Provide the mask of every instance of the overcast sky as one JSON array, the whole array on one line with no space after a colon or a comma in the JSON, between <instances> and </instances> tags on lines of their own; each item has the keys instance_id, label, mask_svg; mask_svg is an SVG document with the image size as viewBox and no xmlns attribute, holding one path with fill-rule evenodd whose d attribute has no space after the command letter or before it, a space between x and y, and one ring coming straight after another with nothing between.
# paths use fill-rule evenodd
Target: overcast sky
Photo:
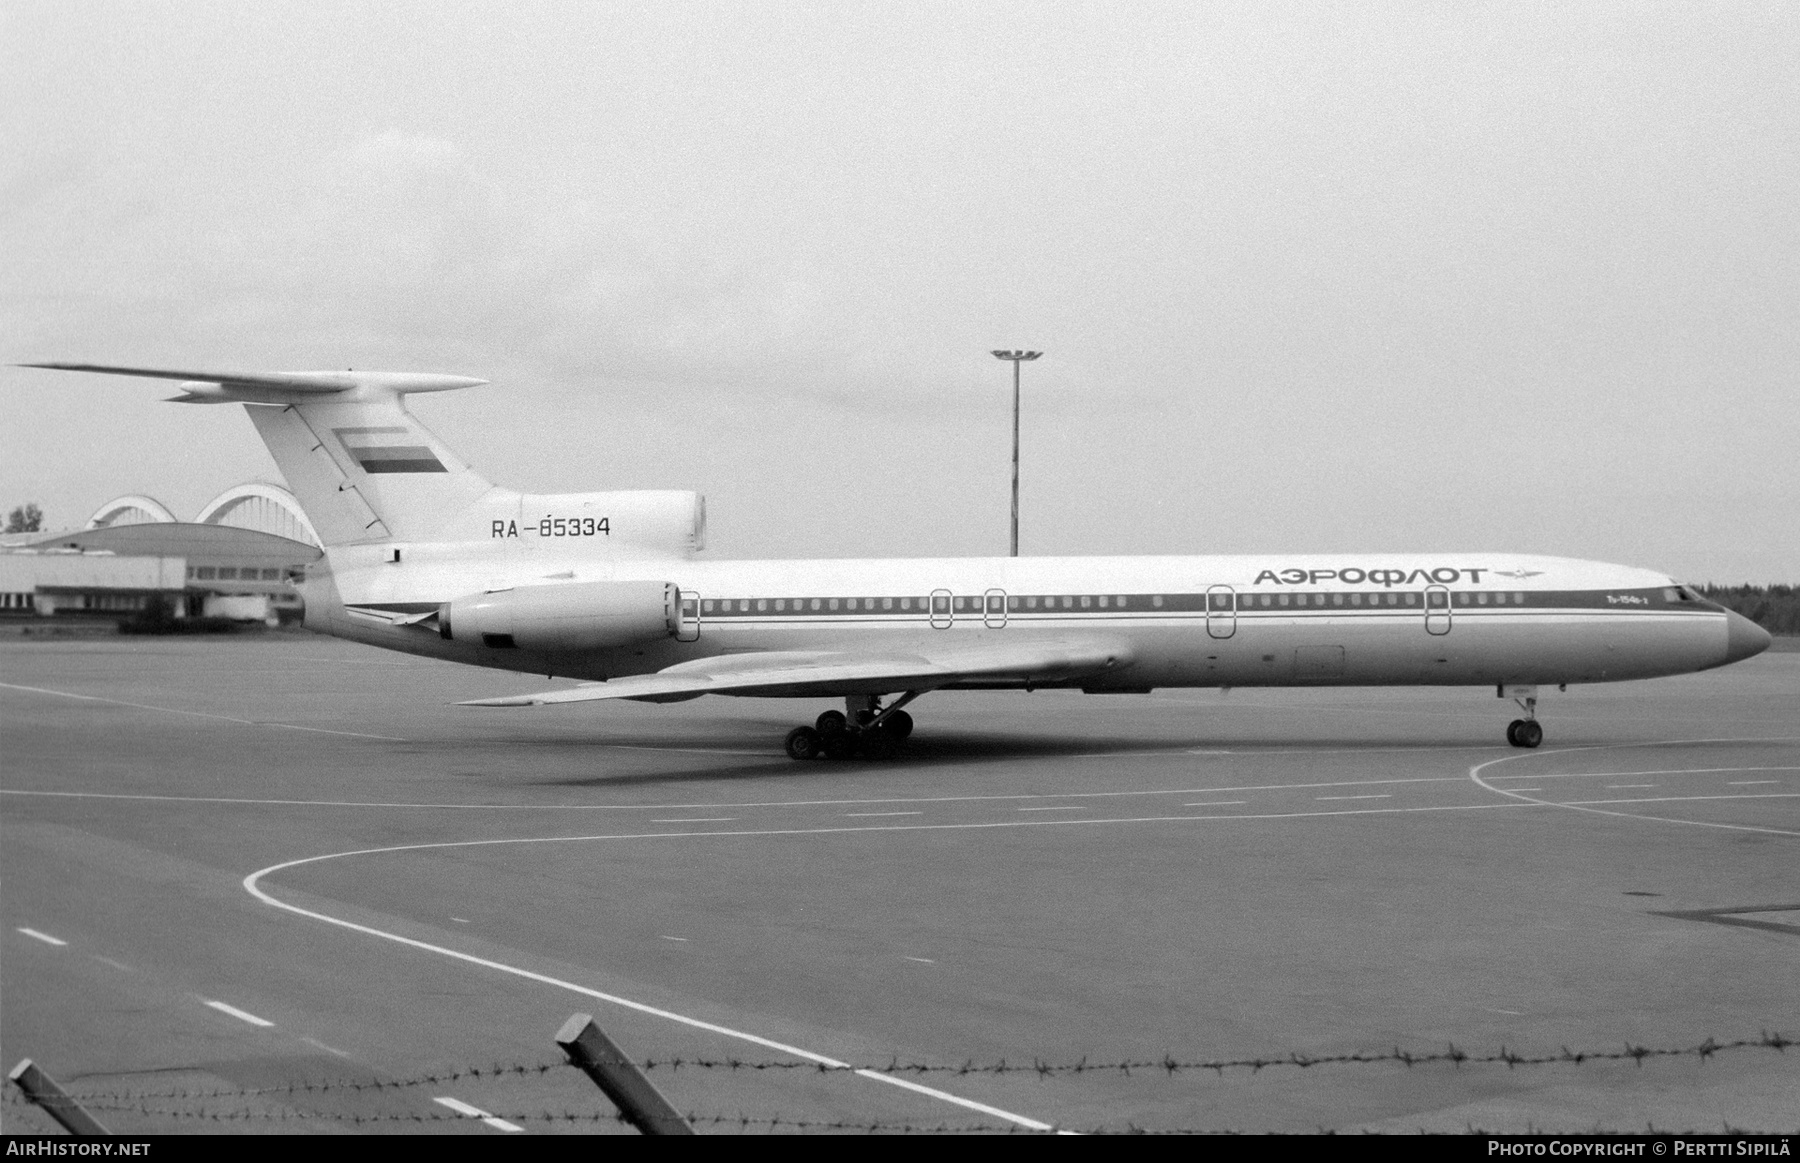
<instances>
[{"instance_id":1,"label":"overcast sky","mask_svg":"<svg viewBox=\"0 0 1800 1163\"><path fill-rule=\"evenodd\" d=\"M1651 566L1694 580L1800 582L1800 6L1789 4L870 4L34 3L6 0L0 12L0 358L239 368L428 370L482 376L491 387L414 400L422 419L496 482L533 491L695 487L710 498L710 557L1005 553L1011 379L988 349L1023 344L1047 353L1025 369L1024 553L1171 553L1482 549L1574 555ZM239 407L172 407L159 384L0 369L0 508L38 499L54 525L77 524L116 494L145 491L186 517L225 486L278 474Z\"/></svg>"}]
</instances>

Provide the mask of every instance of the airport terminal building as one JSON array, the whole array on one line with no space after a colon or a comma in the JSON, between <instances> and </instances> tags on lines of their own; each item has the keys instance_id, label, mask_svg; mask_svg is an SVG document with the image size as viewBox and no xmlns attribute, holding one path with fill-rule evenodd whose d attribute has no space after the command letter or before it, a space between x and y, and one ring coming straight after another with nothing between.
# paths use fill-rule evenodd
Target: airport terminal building
<instances>
[{"instance_id":1,"label":"airport terminal building","mask_svg":"<svg viewBox=\"0 0 1800 1163\"><path fill-rule=\"evenodd\" d=\"M179 522L148 498L122 498L97 512L85 530L44 536L0 549L0 619L107 620L142 612L160 599L175 617L217 617L272 624L299 619L304 609L294 582L307 565L323 556L316 542L305 539L311 526L289 521L282 529L301 538L220 521L220 515L243 511L247 505L209 506L200 522ZM258 484L227 492L268 504L253 508L281 505L283 490Z\"/></svg>"}]
</instances>

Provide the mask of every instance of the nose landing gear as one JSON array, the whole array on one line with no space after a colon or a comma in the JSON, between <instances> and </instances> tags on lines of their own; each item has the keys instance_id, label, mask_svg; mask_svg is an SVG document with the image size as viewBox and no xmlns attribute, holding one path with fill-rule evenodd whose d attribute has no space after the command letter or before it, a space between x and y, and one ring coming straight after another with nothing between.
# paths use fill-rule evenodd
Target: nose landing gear
<instances>
[{"instance_id":1,"label":"nose landing gear","mask_svg":"<svg viewBox=\"0 0 1800 1163\"><path fill-rule=\"evenodd\" d=\"M912 734L913 718L901 708L924 692L911 690L883 709L878 696L851 696L846 698L846 713L833 710L822 713L811 727L799 726L788 733L784 745L787 754L796 761L818 758L845 759L857 755L876 760L892 757L901 742Z\"/></svg>"},{"instance_id":2,"label":"nose landing gear","mask_svg":"<svg viewBox=\"0 0 1800 1163\"><path fill-rule=\"evenodd\" d=\"M1523 718L1513 720L1506 729L1506 739L1510 745L1524 749L1536 749L1543 741L1543 731L1535 716L1537 700L1535 685L1512 685L1502 684L1497 692L1500 697L1511 697L1525 713Z\"/></svg>"}]
</instances>

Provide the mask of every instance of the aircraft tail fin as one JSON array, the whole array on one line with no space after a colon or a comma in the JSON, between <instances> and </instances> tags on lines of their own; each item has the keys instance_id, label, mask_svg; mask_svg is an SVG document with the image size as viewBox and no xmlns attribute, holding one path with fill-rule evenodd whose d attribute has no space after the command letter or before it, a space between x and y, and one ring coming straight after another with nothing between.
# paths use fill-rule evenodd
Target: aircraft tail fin
<instances>
[{"instance_id":1,"label":"aircraft tail fin","mask_svg":"<svg viewBox=\"0 0 1800 1163\"><path fill-rule=\"evenodd\" d=\"M200 372L99 365L51 363L23 366L180 380L180 403L242 403L326 547L396 540L420 542L451 539L439 533L494 486L460 459L405 408L406 394L476 386L486 381L464 377L409 373L331 372Z\"/></svg>"}]
</instances>

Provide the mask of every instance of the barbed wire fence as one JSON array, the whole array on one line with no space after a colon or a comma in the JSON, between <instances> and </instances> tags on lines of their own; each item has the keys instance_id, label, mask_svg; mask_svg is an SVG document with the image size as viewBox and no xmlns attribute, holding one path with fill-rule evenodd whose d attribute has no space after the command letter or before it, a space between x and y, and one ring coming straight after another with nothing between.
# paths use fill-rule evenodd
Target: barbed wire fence
<instances>
[{"instance_id":1,"label":"barbed wire fence","mask_svg":"<svg viewBox=\"0 0 1800 1163\"><path fill-rule=\"evenodd\" d=\"M1226 1058L1187 1057L1174 1054L1056 1062L1040 1059L950 1063L889 1060L836 1065L782 1058L675 1056L634 1059L628 1069L640 1077L684 1072L823 1075L869 1073L906 1077L991 1077L1168 1079L1190 1074L1261 1073L1267 1071L1393 1066L1405 1068L1503 1066L1510 1070L1559 1066L1580 1067L1686 1059L1701 1060L1758 1052L1784 1054L1800 1040L1776 1030L1752 1036L1682 1045L1625 1044L1614 1048L1522 1052L1506 1046L1484 1050L1449 1045L1437 1050L1390 1049L1322 1054L1301 1052ZM87 1111L195 1126L264 1123L329 1124L370 1129L468 1121L470 1116L449 1111L314 1111L287 1105L287 1101L334 1095L403 1095L458 1083L531 1081L588 1069L571 1058L490 1063L430 1071L403 1078L322 1078L251 1087L76 1087L68 1096ZM1014 1124L806 1118L787 1114L690 1110L678 1116L691 1126L731 1131L913 1133L1040 1133ZM556 1110L547 1107L483 1113L516 1124L606 1127L640 1124L624 1110ZM1091 1133L1145 1133L1149 1128L1130 1125L1056 1128ZM1201 1128L1172 1127L1157 1133L1199 1133ZM9 1087L6 1105L17 1106L20 1097Z\"/></svg>"}]
</instances>

